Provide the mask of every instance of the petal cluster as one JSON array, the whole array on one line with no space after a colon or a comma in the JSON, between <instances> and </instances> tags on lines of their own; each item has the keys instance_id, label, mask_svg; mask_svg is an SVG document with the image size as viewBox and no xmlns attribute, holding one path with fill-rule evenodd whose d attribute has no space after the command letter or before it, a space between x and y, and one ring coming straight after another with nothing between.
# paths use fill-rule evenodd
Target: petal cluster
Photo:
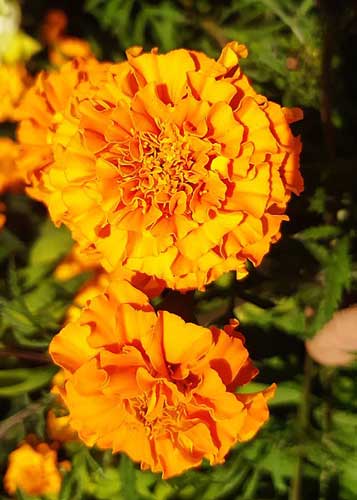
<instances>
[{"instance_id":1,"label":"petal cluster","mask_svg":"<svg viewBox=\"0 0 357 500\"><path fill-rule=\"evenodd\" d=\"M32 447L29 443L24 443L15 450L9 454L9 464L3 480L4 488L8 494L13 495L18 488L30 495L40 495L57 494L60 490L62 479L57 462L57 453L44 442Z\"/></svg>"},{"instance_id":2,"label":"petal cluster","mask_svg":"<svg viewBox=\"0 0 357 500\"><path fill-rule=\"evenodd\" d=\"M68 324L51 342L50 353L54 362L63 368L66 380L61 395L69 411L71 425L86 444L125 453L141 464L141 468L163 473L164 479L179 474L189 468L199 466L205 457L212 464L221 463L231 447L238 442L250 439L268 418L267 399L274 393L274 388L255 394L235 394L236 389L250 380L257 372L251 362L242 337L236 330L237 322L233 321L223 331L213 327L209 329L185 322L179 317L166 311L155 312L149 303L147 296L135 288L128 281L118 280L112 282L106 292L92 300L77 321Z\"/></svg>"},{"instance_id":3,"label":"petal cluster","mask_svg":"<svg viewBox=\"0 0 357 500\"><path fill-rule=\"evenodd\" d=\"M84 272L91 272L92 276L84 284L73 299L73 303L67 310L66 317L67 321L78 319L81 309L94 297L104 292L111 280L125 279L138 289L143 292L150 298L158 297L165 288L165 284L162 280L139 273L123 268L119 268L111 274L104 272L95 258L91 258L87 255L82 253L78 245L74 245L70 253L59 263L54 272L54 277L59 281L66 281Z\"/></svg>"},{"instance_id":4,"label":"petal cluster","mask_svg":"<svg viewBox=\"0 0 357 500\"><path fill-rule=\"evenodd\" d=\"M36 162L35 175L27 176L31 195L45 202L55 223L66 223L84 251L95 251L108 272L121 266L162 279L172 288L183 290L203 287L226 271L235 270L239 278L245 276L247 259L258 265L273 242L280 238L280 223L286 219L286 206L292 192L297 194L304 188L299 171L300 140L292 135L289 124L301 118L301 110L283 108L255 92L238 64L248 53L244 46L232 41L223 50L217 61L197 52L182 49L159 55L155 50L145 54L137 46L127 51L128 61L119 64L97 65L97 71L78 70L84 63L73 63L50 75L42 74L26 100L31 103L31 116L20 125L19 138L30 158L34 153L33 144L47 152L47 163ZM33 140L34 122L40 135ZM36 105L46 113L33 112Z\"/></svg>"}]
</instances>

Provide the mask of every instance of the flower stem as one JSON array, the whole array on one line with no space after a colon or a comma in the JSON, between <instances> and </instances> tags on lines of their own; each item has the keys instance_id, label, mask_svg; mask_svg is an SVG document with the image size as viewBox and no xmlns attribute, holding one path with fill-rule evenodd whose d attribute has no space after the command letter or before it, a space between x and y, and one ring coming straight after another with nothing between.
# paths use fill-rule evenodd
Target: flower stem
<instances>
[{"instance_id":1,"label":"flower stem","mask_svg":"<svg viewBox=\"0 0 357 500\"><path fill-rule=\"evenodd\" d=\"M302 398L297 419L298 420L299 436L299 441L298 454L295 471L292 481L290 493L290 500L303 500L302 491L302 477L304 457L303 444L303 440L309 427L310 417L311 388L311 384L313 375L313 362L307 352L305 354L303 391Z\"/></svg>"},{"instance_id":2,"label":"flower stem","mask_svg":"<svg viewBox=\"0 0 357 500\"><path fill-rule=\"evenodd\" d=\"M38 401L32 403L18 412L4 420L0 424L0 439L4 438L9 430L16 425L21 423L27 418L31 416L35 413L47 407L53 399L53 395L46 395L45 397Z\"/></svg>"}]
</instances>

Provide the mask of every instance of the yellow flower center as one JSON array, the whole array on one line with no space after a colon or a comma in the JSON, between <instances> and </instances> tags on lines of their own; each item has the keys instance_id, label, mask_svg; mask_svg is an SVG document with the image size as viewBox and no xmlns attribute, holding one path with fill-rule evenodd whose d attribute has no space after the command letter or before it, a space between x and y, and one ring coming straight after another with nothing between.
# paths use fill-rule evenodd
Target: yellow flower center
<instances>
[{"instance_id":1,"label":"yellow flower center","mask_svg":"<svg viewBox=\"0 0 357 500\"><path fill-rule=\"evenodd\" d=\"M189 196L198 186L202 185L207 175L206 165L209 159L206 153L211 147L210 143L201 141L204 146L204 150L197 153L193 147L193 140L199 140L185 132L181 133L178 127L172 124L160 124L161 130L159 134L148 132L137 132L129 143L115 145L115 158L111 157L118 167L119 176L118 181L123 191L122 201L126 204L131 204L135 199L136 204L142 207L150 206L153 204L160 208L163 212L167 211L170 201L177 193L182 192Z\"/></svg>"}]
</instances>

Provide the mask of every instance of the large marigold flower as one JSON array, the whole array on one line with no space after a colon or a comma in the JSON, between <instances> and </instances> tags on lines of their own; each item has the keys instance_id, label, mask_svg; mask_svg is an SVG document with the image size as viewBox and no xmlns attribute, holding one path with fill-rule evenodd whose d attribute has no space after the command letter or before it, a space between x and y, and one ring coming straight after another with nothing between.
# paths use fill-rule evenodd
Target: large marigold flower
<instances>
[{"instance_id":1,"label":"large marigold flower","mask_svg":"<svg viewBox=\"0 0 357 500\"><path fill-rule=\"evenodd\" d=\"M89 446L96 444L101 448L126 453L134 460L140 462L142 468L162 473L164 478L176 475L189 468L199 466L205 457L212 464L221 463L231 447L238 442L250 439L268 418L267 400L273 393L274 387L260 393L239 395L234 392L239 386L247 383L257 372L250 360L241 335L235 331L238 321L232 321L223 331L213 327L209 329L185 322L180 317L165 311L155 312L144 294L125 281L113 281L106 293L93 299L77 321L67 325L51 342L50 353L55 363L64 368L67 380L61 395L69 410L71 424L78 432L80 438Z\"/></svg>"},{"instance_id":2,"label":"large marigold flower","mask_svg":"<svg viewBox=\"0 0 357 500\"><path fill-rule=\"evenodd\" d=\"M57 453L45 443L38 444L34 447L27 443L23 443L21 446L9 454L9 459L8 467L3 480L4 488L8 494L13 495L18 488L30 495L38 495L57 494L60 490L62 479L57 462Z\"/></svg>"},{"instance_id":3,"label":"large marigold flower","mask_svg":"<svg viewBox=\"0 0 357 500\"><path fill-rule=\"evenodd\" d=\"M235 270L240 278L246 274L247 259L258 265L271 246L280 236L279 230L291 192L299 193L303 188L299 168L300 140L292 135L288 124L301 118L301 110L283 108L256 94L239 66L239 60L248 53L245 47L233 41L225 47L217 62L198 52L180 49L159 56L155 50L144 54L139 47L128 50L128 62L108 67L101 84L89 74L85 81L78 84L61 116L62 125L53 138L52 144L55 160L32 184L32 195L45 201L56 224L66 223L82 248L97 251L105 268L110 271L121 265L165 280L169 287L180 289L202 288L228 270Z\"/></svg>"}]
</instances>

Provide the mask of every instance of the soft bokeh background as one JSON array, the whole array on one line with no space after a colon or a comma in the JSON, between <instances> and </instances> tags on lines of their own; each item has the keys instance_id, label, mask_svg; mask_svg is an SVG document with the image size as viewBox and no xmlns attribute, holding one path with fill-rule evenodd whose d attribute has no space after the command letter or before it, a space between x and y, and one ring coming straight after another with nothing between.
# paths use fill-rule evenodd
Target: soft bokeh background
<instances>
[{"instance_id":1,"label":"soft bokeh background","mask_svg":"<svg viewBox=\"0 0 357 500\"><path fill-rule=\"evenodd\" d=\"M248 499L255 500L352 500L357 498L357 365L341 360L342 366L328 365L332 352L357 350L351 339L357 339L357 317L342 328L349 338L338 329L330 331L330 353L316 362L306 353L305 341L314 337L331 318L336 310L357 304L357 269L356 246L357 211L356 150L357 111L357 74L355 67L357 44L357 6L355 0L235 0L220 2L205 0L110 0L62 1L33 0L22 2L22 30L39 40L41 24L50 7L63 9L68 17L68 34L86 39L100 59L123 60L126 47L142 44L147 50L155 46L164 51L179 47L192 48L217 56L226 42L235 39L248 45L249 58L241 64L261 93L286 106L301 106L306 118L293 127L303 138L302 172L305 180L305 193L289 202L290 222L283 224L283 238L247 279L237 283L232 275L224 276L204 293L195 293L189 301L199 324L223 324L234 315L240 320L249 350L262 372L250 390L277 381L279 388L271 406L272 418L255 439L233 450L224 466L202 468L166 482L151 473L143 473L126 458L88 449L75 442L60 448L60 457L72 461L72 470L66 476L59 499L188 500ZM50 381L55 371L46 357L47 343L59 329L74 293L88 277L88 273L60 284L51 274L58 262L71 248L71 239L64 229L56 230L47 219L43 208L22 194L8 194L4 196L7 208L8 225L0 234L0 363L0 469L5 471L8 453L30 432L46 440L45 414L53 403L49 393ZM48 66L46 50L42 48L29 61L27 65L32 73ZM2 124L1 135L14 133L14 124Z\"/></svg>"}]
</instances>

